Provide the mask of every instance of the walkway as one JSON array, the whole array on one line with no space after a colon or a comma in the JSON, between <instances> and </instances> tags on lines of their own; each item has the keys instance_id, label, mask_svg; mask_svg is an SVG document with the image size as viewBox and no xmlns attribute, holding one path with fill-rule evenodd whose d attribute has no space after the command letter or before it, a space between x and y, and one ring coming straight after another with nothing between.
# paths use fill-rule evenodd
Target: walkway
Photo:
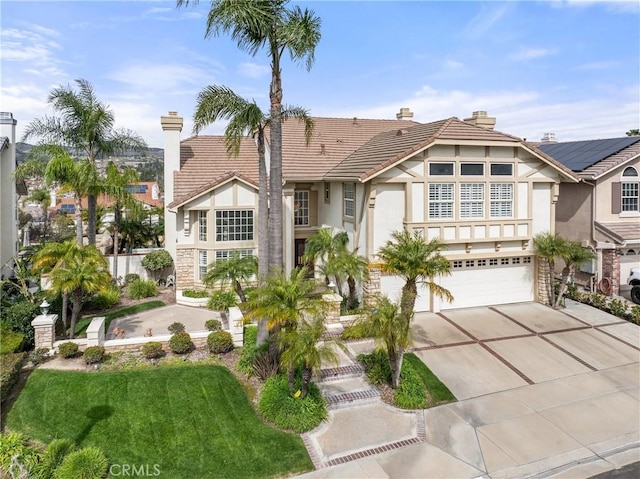
<instances>
[{"instance_id":1,"label":"walkway","mask_svg":"<svg viewBox=\"0 0 640 479\"><path fill-rule=\"evenodd\" d=\"M375 389L368 385L354 359L359 352L373 348L371 342L349 343L347 353L341 354L340 368L325 371L320 386L329 402L330 420L302 437L318 470L301 476L307 478L453 478L587 477L640 461L640 329L634 325L584 305L568 301L568 307L561 312L533 303L450 311L441 314L417 313L413 330L415 352L459 398L458 402L423 411L401 411L382 403Z\"/></svg>"}]
</instances>

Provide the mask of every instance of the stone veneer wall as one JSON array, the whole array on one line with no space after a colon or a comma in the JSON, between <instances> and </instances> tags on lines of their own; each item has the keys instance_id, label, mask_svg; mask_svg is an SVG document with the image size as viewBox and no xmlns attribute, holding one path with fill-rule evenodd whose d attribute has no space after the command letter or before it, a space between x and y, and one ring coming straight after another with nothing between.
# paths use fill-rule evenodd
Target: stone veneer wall
<instances>
[{"instance_id":1,"label":"stone veneer wall","mask_svg":"<svg viewBox=\"0 0 640 479\"><path fill-rule=\"evenodd\" d=\"M55 326L58 316L57 314L51 314L49 315L40 315L35 317L31 324L34 328L34 338L35 348L41 348L52 349L55 338Z\"/></svg>"},{"instance_id":2,"label":"stone veneer wall","mask_svg":"<svg viewBox=\"0 0 640 479\"><path fill-rule=\"evenodd\" d=\"M618 250L614 249L604 249L602 252L602 274L603 278L608 278L611 282L611 290L608 296L617 295L619 294L620 286L620 259Z\"/></svg>"},{"instance_id":3,"label":"stone veneer wall","mask_svg":"<svg viewBox=\"0 0 640 479\"><path fill-rule=\"evenodd\" d=\"M184 290L185 289L193 289L194 287L195 249L177 249L176 254L176 289Z\"/></svg>"},{"instance_id":4,"label":"stone veneer wall","mask_svg":"<svg viewBox=\"0 0 640 479\"><path fill-rule=\"evenodd\" d=\"M550 271L550 267L548 262L545 258L537 257L537 301L543 304L550 304L551 299L551 289L552 285L549 283L550 277L549 273Z\"/></svg>"},{"instance_id":5,"label":"stone veneer wall","mask_svg":"<svg viewBox=\"0 0 640 479\"><path fill-rule=\"evenodd\" d=\"M380 295L381 291L381 274L380 269L376 268L369 269L369 275L368 280L364 282L363 287L363 301L365 305L369 307L373 305L376 297Z\"/></svg>"}]
</instances>

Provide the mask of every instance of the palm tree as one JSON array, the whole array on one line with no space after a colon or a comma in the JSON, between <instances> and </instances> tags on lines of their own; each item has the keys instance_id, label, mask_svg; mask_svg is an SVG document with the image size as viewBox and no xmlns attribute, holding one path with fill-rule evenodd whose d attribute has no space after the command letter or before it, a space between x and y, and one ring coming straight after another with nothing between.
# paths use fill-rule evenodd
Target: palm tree
<instances>
[{"instance_id":1,"label":"palm tree","mask_svg":"<svg viewBox=\"0 0 640 479\"><path fill-rule=\"evenodd\" d=\"M283 244L282 240L283 224L282 185L282 124L283 116L281 66L282 55L288 51L292 60L304 63L308 71L313 64L315 48L320 39L320 19L309 9L303 10L299 7L287 8L289 0L256 0L248 1L226 0L212 0L207 19L205 38L227 32L241 49L255 56L260 49L265 48L271 61L270 108L270 176L269 243L270 247L269 266L280 270L283 265ZM177 6L200 3L198 0L177 0Z\"/></svg>"},{"instance_id":2,"label":"palm tree","mask_svg":"<svg viewBox=\"0 0 640 479\"><path fill-rule=\"evenodd\" d=\"M345 276L347 281L348 291L347 302L346 306L347 310L354 310L357 306L357 296L356 283L363 281L368 277L368 261L365 257L358 255L357 250L349 251L346 247L337 252L337 254L330 263L331 267L334 271L337 279L335 283L340 284Z\"/></svg>"},{"instance_id":3,"label":"palm tree","mask_svg":"<svg viewBox=\"0 0 640 479\"><path fill-rule=\"evenodd\" d=\"M210 286L217 282L221 282L224 286L225 281L230 281L234 290L243 304L248 300L241 284L250 281L257 271L257 262L255 257L251 256L243 256L237 251L233 251L229 258L216 261L210 265L209 269L203 279L204 283Z\"/></svg>"},{"instance_id":4,"label":"palm tree","mask_svg":"<svg viewBox=\"0 0 640 479\"><path fill-rule=\"evenodd\" d=\"M43 221L43 226L42 235L43 239L46 239L48 235L49 225L49 209L51 201L51 196L49 191L45 188L38 188L33 190L29 196L23 201L23 207L26 202L34 202L40 205L42 211Z\"/></svg>"},{"instance_id":5,"label":"palm tree","mask_svg":"<svg viewBox=\"0 0 640 479\"><path fill-rule=\"evenodd\" d=\"M79 91L74 91L71 86L54 88L49 94L47 101L59 116L36 119L27 125L21 141L25 141L32 137L39 137L44 144L50 144L68 148L87 159L93 170L93 180L86 185L89 215L88 228L89 244L95 244L97 196L100 192L97 179L96 159L104 155L110 155L131 149L139 151L146 149L146 144L142 138L128 130L114 130L115 116L107 105L99 101L90 82L80 78L76 82Z\"/></svg>"},{"instance_id":6,"label":"palm tree","mask_svg":"<svg viewBox=\"0 0 640 479\"><path fill-rule=\"evenodd\" d=\"M547 232L543 232L534 236L533 241L534 247L536 254L541 260L541 270L547 274L547 291L549 304L552 305L555 303L554 273L555 265L555 259L562 256L562 253L565 246L565 240L558 235Z\"/></svg>"},{"instance_id":7,"label":"palm tree","mask_svg":"<svg viewBox=\"0 0 640 479\"><path fill-rule=\"evenodd\" d=\"M560 256L564 260L565 266L562 271L562 280L559 292L553 307L558 308L567 289L568 281L575 273L576 268L582 264L595 258L595 252L583 247L580 242L572 241L565 241Z\"/></svg>"},{"instance_id":8,"label":"palm tree","mask_svg":"<svg viewBox=\"0 0 640 479\"><path fill-rule=\"evenodd\" d=\"M382 270L403 277L405 281L402 290L400 304L400 314L406 317L408 327L412 319L417 295L417 285L419 281L426 285L430 291L440 298L452 301L453 297L449 291L438 284L434 281L435 277L450 274L450 262L440 252L447 246L437 238L425 242L420 232L416 231L413 234L406 230L391 232L391 240L387 241L383 247L377 252L382 262Z\"/></svg>"},{"instance_id":9,"label":"palm tree","mask_svg":"<svg viewBox=\"0 0 640 479\"><path fill-rule=\"evenodd\" d=\"M326 327L324 320L321 316L316 316L307 320L303 319L298 323L297 327L288 331L280 336L280 343L282 350L281 362L286 366L289 374L289 389L292 394L295 389L295 372L298 367L302 368L301 397L307 397L308 387L314 372L318 372L324 364L328 363L337 366L339 362L337 353L331 345L332 342L322 340Z\"/></svg>"},{"instance_id":10,"label":"palm tree","mask_svg":"<svg viewBox=\"0 0 640 479\"><path fill-rule=\"evenodd\" d=\"M322 227L306 241L304 254L303 256L305 261L315 263L322 262L325 276L325 283L328 285L330 281L329 278L335 271L332 270L332 263L339 251L345 250L349 241L348 234L344 231L339 231L334 234L331 227ZM336 278L336 284L340 292L341 285L340 282Z\"/></svg>"}]
</instances>

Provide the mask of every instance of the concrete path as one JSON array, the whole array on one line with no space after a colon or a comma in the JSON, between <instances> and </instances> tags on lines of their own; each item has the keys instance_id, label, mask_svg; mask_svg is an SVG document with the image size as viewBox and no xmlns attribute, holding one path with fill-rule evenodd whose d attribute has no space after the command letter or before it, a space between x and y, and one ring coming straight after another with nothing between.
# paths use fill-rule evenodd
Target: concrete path
<instances>
[{"instance_id":1,"label":"concrete path","mask_svg":"<svg viewBox=\"0 0 640 479\"><path fill-rule=\"evenodd\" d=\"M330 420L302 437L318 470L301 476L307 478L506 478L539 477L573 478L588 477L640 461L640 327L587 306L568 301L567 308L560 312L535 303L450 311L440 314L416 313L413 335L415 352L459 398L458 402L423 411L401 411L384 404L362 376L362 370L347 360L373 347L371 342L350 343L339 367L327 372L319 384L330 401Z\"/></svg>"}]
</instances>

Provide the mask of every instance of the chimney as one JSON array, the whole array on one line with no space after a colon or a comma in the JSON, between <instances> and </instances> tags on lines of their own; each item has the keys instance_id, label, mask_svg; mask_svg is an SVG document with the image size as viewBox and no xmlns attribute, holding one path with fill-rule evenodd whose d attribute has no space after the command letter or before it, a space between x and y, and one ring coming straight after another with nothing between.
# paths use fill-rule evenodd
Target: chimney
<instances>
[{"instance_id":1,"label":"chimney","mask_svg":"<svg viewBox=\"0 0 640 479\"><path fill-rule=\"evenodd\" d=\"M551 132L546 132L541 139L541 143L544 144L557 143L557 141L555 133Z\"/></svg>"},{"instance_id":2,"label":"chimney","mask_svg":"<svg viewBox=\"0 0 640 479\"><path fill-rule=\"evenodd\" d=\"M399 120L407 120L411 119L415 115L411 112L410 108L403 107L402 109L401 107L399 113L396 114L396 118Z\"/></svg>"},{"instance_id":3,"label":"chimney","mask_svg":"<svg viewBox=\"0 0 640 479\"><path fill-rule=\"evenodd\" d=\"M17 208L16 199L17 195L16 180L13 175L16 167L16 121L11 112L0 112L0 241L0 278L7 278L13 273L9 267L12 259L18 252L18 239Z\"/></svg>"},{"instance_id":4,"label":"chimney","mask_svg":"<svg viewBox=\"0 0 640 479\"><path fill-rule=\"evenodd\" d=\"M493 130L496 123L496 118L488 116L486 111L474 111L471 118L464 119L464 121L470 124L489 130Z\"/></svg>"},{"instance_id":5,"label":"chimney","mask_svg":"<svg viewBox=\"0 0 640 479\"><path fill-rule=\"evenodd\" d=\"M164 134L164 206L165 228L165 248L171 255L174 261L174 265L177 264L176 259L177 223L177 215L168 211L167 207L174 199L174 172L180 170L180 135L183 125L183 118L179 116L176 111L170 111L167 116L161 116L161 124Z\"/></svg>"}]
</instances>

